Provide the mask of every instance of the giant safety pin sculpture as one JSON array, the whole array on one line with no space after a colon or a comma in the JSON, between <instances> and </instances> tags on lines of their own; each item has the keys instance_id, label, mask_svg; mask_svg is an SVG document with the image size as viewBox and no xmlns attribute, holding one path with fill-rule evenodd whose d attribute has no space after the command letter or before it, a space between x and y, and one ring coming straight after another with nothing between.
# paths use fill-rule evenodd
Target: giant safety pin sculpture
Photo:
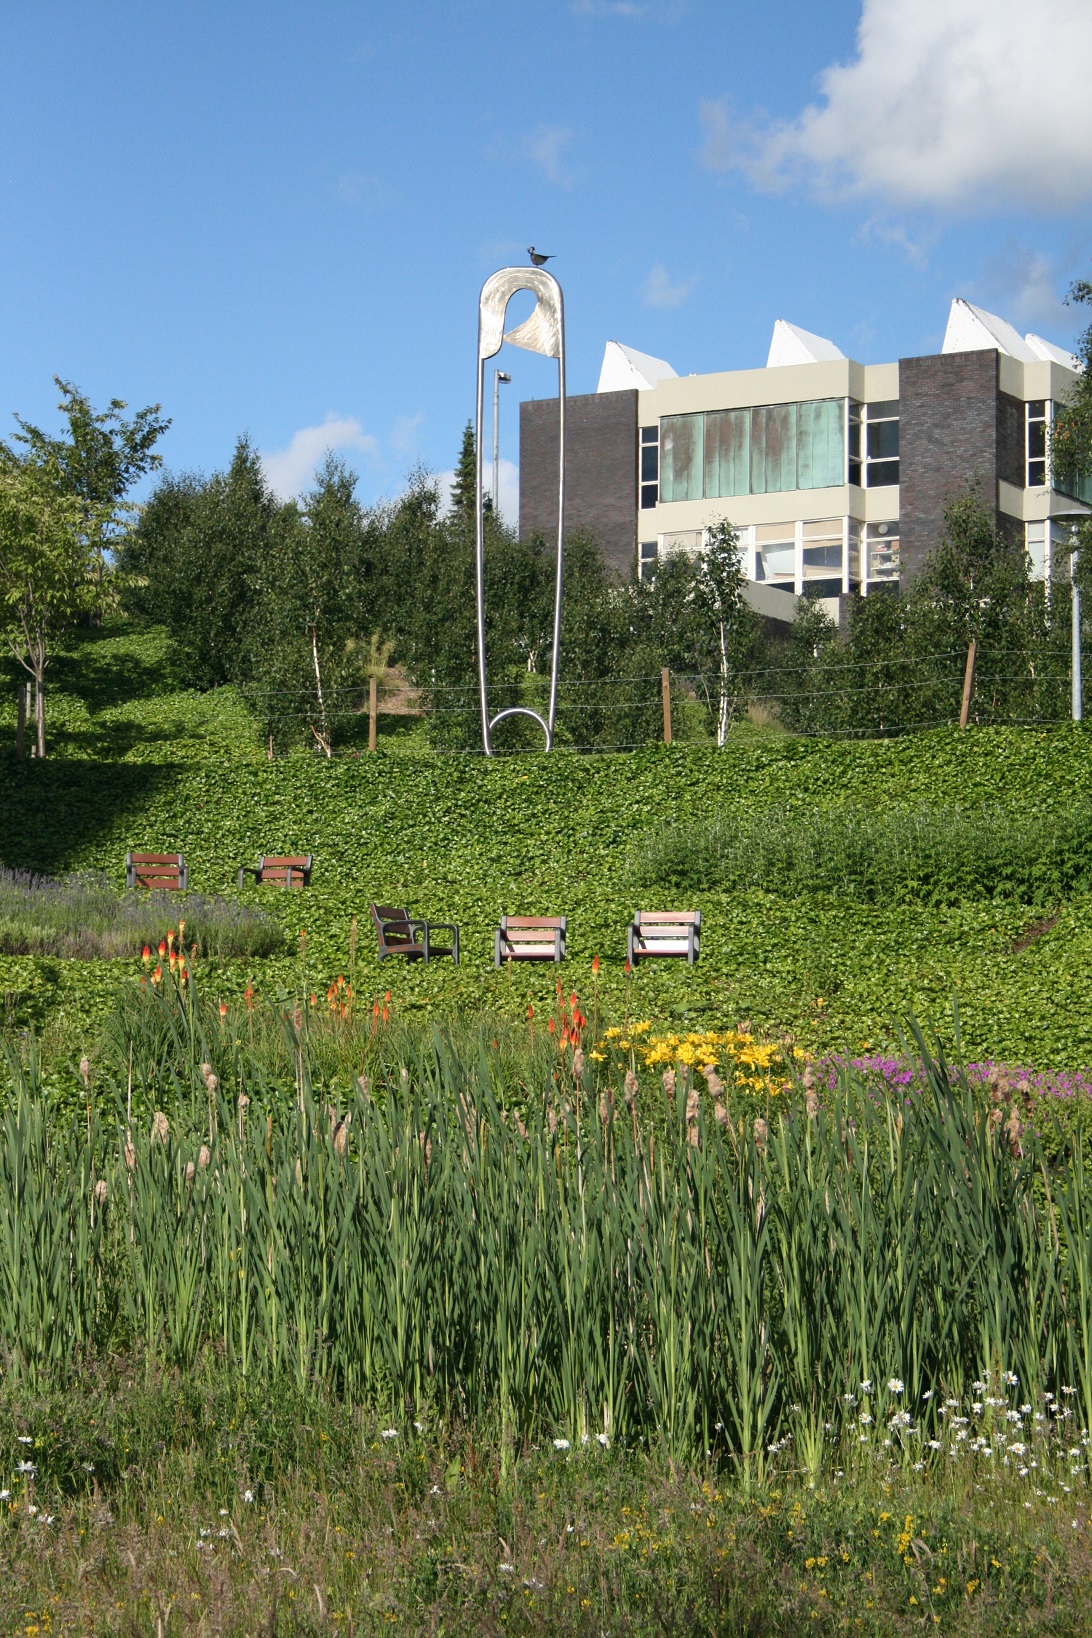
<instances>
[{"instance_id":1,"label":"giant safety pin sculpture","mask_svg":"<svg viewBox=\"0 0 1092 1638\"><path fill-rule=\"evenodd\" d=\"M491 732L505 718L524 715L537 722L546 736L546 751L553 746L559 675L563 573L565 437L565 355L563 297L557 280L542 268L505 268L493 274L482 288L479 305L478 366L476 421L476 576L479 670L484 754L493 756ZM558 524L555 599L549 701L546 719L528 706L510 707L489 718L485 640L483 465L483 415L485 362L499 351L504 341L558 360L559 416ZM530 317L510 332L504 332L505 313L511 296L527 288L538 298Z\"/></svg>"}]
</instances>

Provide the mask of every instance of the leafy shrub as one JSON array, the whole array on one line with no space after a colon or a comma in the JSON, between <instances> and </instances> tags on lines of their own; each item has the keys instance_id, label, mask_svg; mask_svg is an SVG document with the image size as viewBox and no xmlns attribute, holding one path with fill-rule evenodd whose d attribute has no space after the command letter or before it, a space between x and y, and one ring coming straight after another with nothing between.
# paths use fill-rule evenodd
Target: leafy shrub
<instances>
[{"instance_id":1,"label":"leafy shrub","mask_svg":"<svg viewBox=\"0 0 1092 1638\"><path fill-rule=\"evenodd\" d=\"M1023 807L985 806L970 810L921 804L880 810L774 808L754 813L720 814L706 823L670 823L652 835L635 859L635 874L642 883L690 888L759 888L789 897L816 892L834 892L876 904L891 900L947 904L1003 897L1040 905L1089 889L1092 878L1092 807L1082 803L1044 815L1029 815Z\"/></svg>"},{"instance_id":2,"label":"leafy shrub","mask_svg":"<svg viewBox=\"0 0 1092 1638\"><path fill-rule=\"evenodd\" d=\"M8 955L48 955L89 959L134 956L146 944L154 946L184 919L187 944L195 943L203 956L262 956L275 954L284 947L284 933L271 918L259 909L217 897L156 891L118 891L102 873L88 872L57 879L20 871L0 870L0 953Z\"/></svg>"}]
</instances>

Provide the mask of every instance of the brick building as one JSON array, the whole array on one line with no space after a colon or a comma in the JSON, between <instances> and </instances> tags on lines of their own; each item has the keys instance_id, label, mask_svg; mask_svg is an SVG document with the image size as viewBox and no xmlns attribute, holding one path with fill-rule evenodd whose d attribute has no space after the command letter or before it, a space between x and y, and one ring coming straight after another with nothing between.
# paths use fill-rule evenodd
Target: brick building
<instances>
[{"instance_id":1,"label":"brick building","mask_svg":"<svg viewBox=\"0 0 1092 1638\"><path fill-rule=\"evenodd\" d=\"M608 341L597 393L567 399L566 529L593 532L616 572L648 575L666 552L700 549L706 528L725 518L738 528L753 605L763 613L789 619L801 593L832 599L910 578L940 537L945 502L976 482L1003 527L1025 543L1036 575L1049 574L1059 542L1067 537L1074 515L1088 513L1092 485L1071 496L1052 486L1047 456L1051 419L1077 380L1078 360L1035 335L1021 336L1003 320L959 299L953 302L940 354L861 366L823 338L777 320L765 368L680 377L664 362ZM534 400L520 405L520 533L556 534L557 400Z\"/></svg>"}]
</instances>

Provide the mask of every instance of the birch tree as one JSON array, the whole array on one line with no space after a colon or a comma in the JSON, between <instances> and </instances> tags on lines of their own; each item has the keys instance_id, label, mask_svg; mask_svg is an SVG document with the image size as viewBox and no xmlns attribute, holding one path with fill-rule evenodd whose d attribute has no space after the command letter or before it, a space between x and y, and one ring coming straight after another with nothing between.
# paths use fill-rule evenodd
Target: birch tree
<instances>
[{"instance_id":1,"label":"birch tree","mask_svg":"<svg viewBox=\"0 0 1092 1638\"><path fill-rule=\"evenodd\" d=\"M61 636L98 601L94 573L93 533L86 526L102 524L97 508L90 509L64 487L54 461L18 457L0 445L0 626L7 647L34 685L35 754L45 757L45 673Z\"/></svg>"}]
</instances>

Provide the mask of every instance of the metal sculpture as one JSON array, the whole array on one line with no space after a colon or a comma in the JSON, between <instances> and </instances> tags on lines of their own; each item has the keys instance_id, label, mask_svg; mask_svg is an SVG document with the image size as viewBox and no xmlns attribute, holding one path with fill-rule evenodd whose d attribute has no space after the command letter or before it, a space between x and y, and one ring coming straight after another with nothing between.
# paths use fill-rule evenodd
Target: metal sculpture
<instances>
[{"instance_id":1,"label":"metal sculpture","mask_svg":"<svg viewBox=\"0 0 1092 1638\"><path fill-rule=\"evenodd\" d=\"M482 288L479 306L477 403L476 412L476 576L479 671L484 754L493 756L492 731L505 718L524 715L538 723L545 735L547 752L553 745L559 674L563 570L565 437L565 358L563 296L556 278L540 267L502 269L492 275ZM485 364L505 342L558 360L559 412L558 527L554 616L549 701L546 719L526 705L510 707L489 718L485 638L484 561L483 424ZM525 288L536 296L536 305L529 318L509 332L504 331L505 314L511 297Z\"/></svg>"}]
</instances>

